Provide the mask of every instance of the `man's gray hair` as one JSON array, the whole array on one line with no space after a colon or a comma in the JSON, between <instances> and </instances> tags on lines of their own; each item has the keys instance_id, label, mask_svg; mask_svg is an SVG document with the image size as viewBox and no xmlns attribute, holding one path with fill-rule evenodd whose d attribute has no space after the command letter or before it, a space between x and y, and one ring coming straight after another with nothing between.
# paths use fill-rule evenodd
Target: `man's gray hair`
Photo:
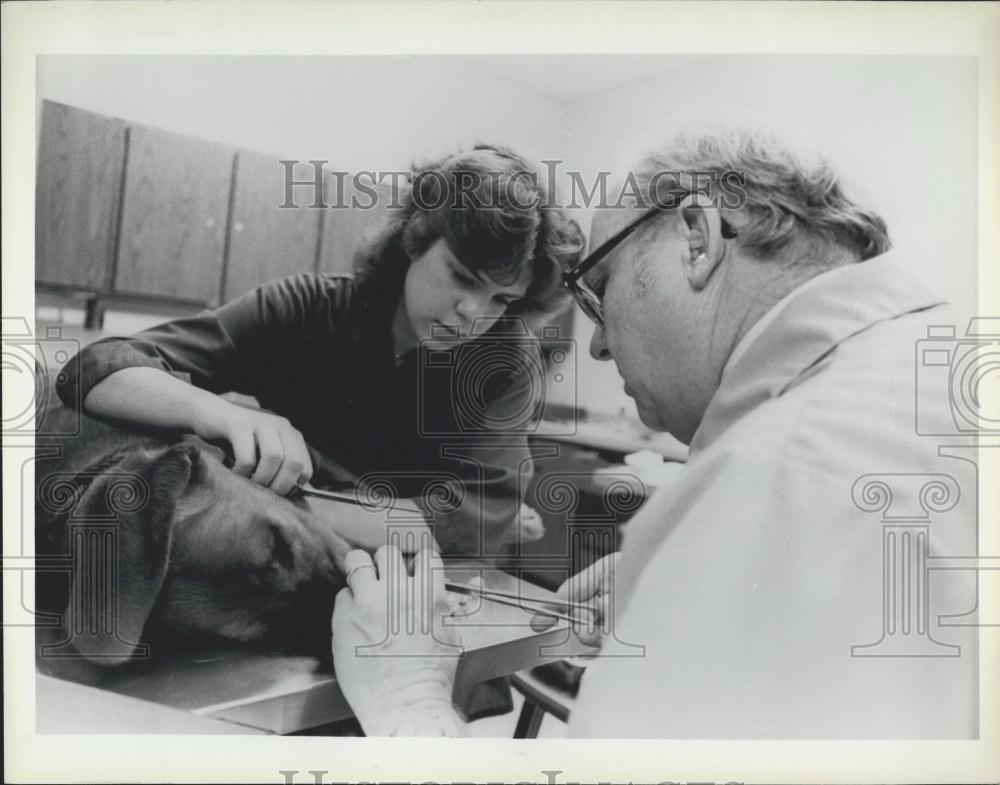
<instances>
[{"instance_id":1,"label":"man's gray hair","mask_svg":"<svg viewBox=\"0 0 1000 785\"><path fill-rule=\"evenodd\" d=\"M840 179L825 159L807 161L774 137L759 132L740 129L721 133L682 133L666 146L646 157L636 174L638 184L645 198L652 199L658 195L649 193L650 187L657 188L657 172L710 173L709 195L717 196L725 173L737 172L743 176L742 188L746 197L743 207L750 220L739 228L738 244L756 258L767 258L786 247L796 236L821 238L853 251L864 260L888 251L891 245L885 221L872 210L859 205L846 195Z\"/></svg>"}]
</instances>

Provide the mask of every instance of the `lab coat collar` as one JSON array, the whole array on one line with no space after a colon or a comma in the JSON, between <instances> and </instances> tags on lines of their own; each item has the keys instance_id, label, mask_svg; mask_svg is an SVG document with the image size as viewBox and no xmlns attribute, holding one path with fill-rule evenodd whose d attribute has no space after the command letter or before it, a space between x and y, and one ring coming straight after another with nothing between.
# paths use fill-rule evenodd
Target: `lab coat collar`
<instances>
[{"instance_id":1,"label":"lab coat collar","mask_svg":"<svg viewBox=\"0 0 1000 785\"><path fill-rule=\"evenodd\" d=\"M843 341L879 322L942 304L945 300L930 293L914 280L908 267L892 252L855 264L840 267L811 279L782 300L757 323L736 349L726 366L721 382L692 441L689 460L714 443L725 430L766 401L782 394L804 373Z\"/></svg>"}]
</instances>

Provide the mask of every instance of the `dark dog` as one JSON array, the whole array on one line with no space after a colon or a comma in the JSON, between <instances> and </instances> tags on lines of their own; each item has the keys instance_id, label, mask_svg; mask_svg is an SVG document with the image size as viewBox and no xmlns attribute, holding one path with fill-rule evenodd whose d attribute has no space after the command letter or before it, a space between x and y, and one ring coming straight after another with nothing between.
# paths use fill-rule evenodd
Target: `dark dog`
<instances>
[{"instance_id":1,"label":"dark dog","mask_svg":"<svg viewBox=\"0 0 1000 785\"><path fill-rule=\"evenodd\" d=\"M285 499L225 467L222 451L190 436L180 440L129 432L55 404L40 414L35 467L35 491L38 624L41 668L58 674L69 660L115 665L131 658L141 640L171 647L188 638L239 641L275 640L287 649L304 650L320 645L329 652L329 621L336 592L343 586L343 558L353 543L336 531L337 521L316 515L306 502Z\"/></svg>"}]
</instances>

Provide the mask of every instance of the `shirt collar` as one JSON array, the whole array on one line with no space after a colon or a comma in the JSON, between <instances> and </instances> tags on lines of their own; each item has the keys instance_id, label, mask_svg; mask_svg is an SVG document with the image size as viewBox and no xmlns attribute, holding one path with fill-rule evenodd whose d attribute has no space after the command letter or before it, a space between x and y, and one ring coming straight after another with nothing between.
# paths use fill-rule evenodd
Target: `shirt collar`
<instances>
[{"instance_id":1,"label":"shirt collar","mask_svg":"<svg viewBox=\"0 0 1000 785\"><path fill-rule=\"evenodd\" d=\"M690 452L691 458L708 447L732 424L768 400L780 395L807 370L843 341L876 323L944 303L943 299L928 292L914 280L907 266L891 252L859 263L840 267L817 276L791 292L757 322L735 348L724 369L721 382L692 441Z\"/></svg>"},{"instance_id":2,"label":"shirt collar","mask_svg":"<svg viewBox=\"0 0 1000 785\"><path fill-rule=\"evenodd\" d=\"M820 274L805 282L787 294L763 315L746 333L733 350L724 367L722 375L723 378L736 361L747 351L759 335L763 333L767 326L776 319L785 306L794 298L800 295L817 284L822 284L830 274L836 272L836 268Z\"/></svg>"}]
</instances>

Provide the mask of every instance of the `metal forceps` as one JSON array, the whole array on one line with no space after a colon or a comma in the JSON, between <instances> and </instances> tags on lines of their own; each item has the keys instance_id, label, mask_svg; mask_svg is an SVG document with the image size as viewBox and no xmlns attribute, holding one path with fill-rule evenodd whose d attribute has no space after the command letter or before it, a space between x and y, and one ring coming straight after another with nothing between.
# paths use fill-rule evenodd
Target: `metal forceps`
<instances>
[{"instance_id":1,"label":"metal forceps","mask_svg":"<svg viewBox=\"0 0 1000 785\"><path fill-rule=\"evenodd\" d=\"M473 595L494 603L516 607L526 611L576 624L588 624L587 620L578 616L569 615L552 609L553 605L566 607L575 610L593 612L592 608L588 604L553 598L537 598L504 591L487 589L474 585L446 581L445 588L452 591L456 591Z\"/></svg>"},{"instance_id":2,"label":"metal forceps","mask_svg":"<svg viewBox=\"0 0 1000 785\"><path fill-rule=\"evenodd\" d=\"M586 619L553 610L550 606L555 605L575 610L591 612L593 609L587 604L554 598L548 599L526 596L504 591L486 589L479 586L446 581L446 589L472 595L494 603L516 607L526 611L576 624L587 624ZM353 493L319 490L303 484L296 484L296 492L307 496L364 506L368 506ZM385 507L412 513L420 513L419 507L405 499L402 505L399 499Z\"/></svg>"},{"instance_id":3,"label":"metal forceps","mask_svg":"<svg viewBox=\"0 0 1000 785\"><path fill-rule=\"evenodd\" d=\"M321 490L302 483L296 483L293 490L292 495L300 495L352 504L366 508L387 509L393 509L412 514L422 514L418 506L414 503L407 499L396 499L387 503L369 501L358 498L357 492Z\"/></svg>"}]
</instances>

